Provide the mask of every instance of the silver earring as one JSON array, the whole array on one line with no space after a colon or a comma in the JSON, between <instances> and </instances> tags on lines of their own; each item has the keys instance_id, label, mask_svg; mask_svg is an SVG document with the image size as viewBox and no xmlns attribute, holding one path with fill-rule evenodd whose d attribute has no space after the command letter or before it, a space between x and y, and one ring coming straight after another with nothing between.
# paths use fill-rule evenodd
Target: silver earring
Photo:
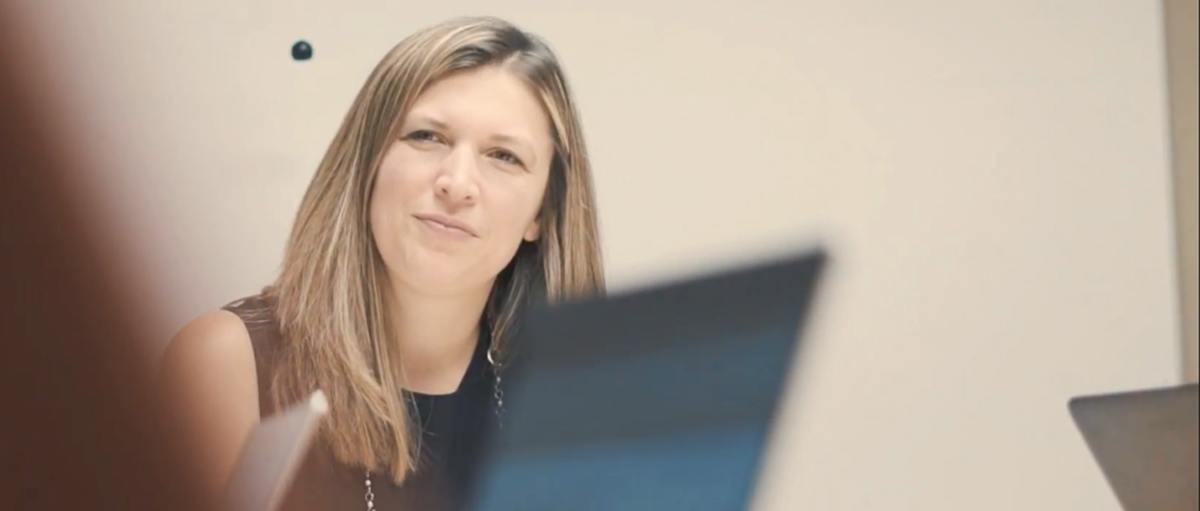
<instances>
[{"instance_id":1,"label":"silver earring","mask_svg":"<svg viewBox=\"0 0 1200 511\"><path fill-rule=\"evenodd\" d=\"M496 407L496 411L498 426L502 428L503 424L503 412L504 408L502 382L500 366L496 362L494 355L495 350L490 348L487 352L487 360L492 367L495 374L494 387L494 396Z\"/></svg>"}]
</instances>

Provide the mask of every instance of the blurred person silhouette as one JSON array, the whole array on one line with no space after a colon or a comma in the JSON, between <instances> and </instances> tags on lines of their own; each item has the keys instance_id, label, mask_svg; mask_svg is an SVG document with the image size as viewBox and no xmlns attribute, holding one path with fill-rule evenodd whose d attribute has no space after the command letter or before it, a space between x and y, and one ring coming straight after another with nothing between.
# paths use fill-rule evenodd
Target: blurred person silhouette
<instances>
[{"instance_id":1,"label":"blurred person silhouette","mask_svg":"<svg viewBox=\"0 0 1200 511\"><path fill-rule=\"evenodd\" d=\"M330 413L284 507L310 502L324 509L430 510L458 509L471 478L481 438L503 418L503 371L522 312L535 303L604 293L604 279L591 170L578 115L559 61L545 41L505 21L490 17L463 17L427 27L399 42L378 64L358 93L303 197L277 279L258 294L233 301L190 322L170 341L160 369L165 384L188 398L188 425L211 440L203 463L207 488L218 488L226 481L246 435L256 423L320 389L329 397Z\"/></svg>"},{"instance_id":2,"label":"blurred person silhouette","mask_svg":"<svg viewBox=\"0 0 1200 511\"><path fill-rule=\"evenodd\" d=\"M137 323L140 311L129 295L127 277L114 271L117 256L96 211L95 199L76 176L99 171L70 134L74 113L64 111L58 98L46 94L53 89L44 54L17 3L0 2L0 139L0 310L2 353L0 361L0 510L199 511L214 509L215 496L202 490L198 452L205 448L173 433L174 407L185 402L158 399L148 349L152 344Z\"/></svg>"}]
</instances>

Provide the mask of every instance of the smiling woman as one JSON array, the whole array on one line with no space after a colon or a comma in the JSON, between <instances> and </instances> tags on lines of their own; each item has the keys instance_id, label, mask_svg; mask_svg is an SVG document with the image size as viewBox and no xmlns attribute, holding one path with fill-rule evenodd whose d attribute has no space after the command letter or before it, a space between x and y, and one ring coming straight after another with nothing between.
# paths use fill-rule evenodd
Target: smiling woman
<instances>
[{"instance_id":1,"label":"smiling woman","mask_svg":"<svg viewBox=\"0 0 1200 511\"><path fill-rule=\"evenodd\" d=\"M474 293L482 303L490 288L490 280L513 259L520 242L536 242L540 232L539 219L555 150L550 124L543 107L522 79L501 66L458 72L432 85L418 98L380 164L370 215L374 241L400 294L455 295Z\"/></svg>"},{"instance_id":2,"label":"smiling woman","mask_svg":"<svg viewBox=\"0 0 1200 511\"><path fill-rule=\"evenodd\" d=\"M252 424L320 388L329 396L331 411L318 445L298 477L289 502L322 503L320 508L345 509L365 503L365 509L455 509L470 477L478 440L502 412L501 374L520 313L532 303L603 292L603 277L590 167L577 114L556 57L540 39L496 18L460 18L432 27L406 38L384 57L360 91L303 198L278 280L258 295L239 300L190 322L171 342L164 360L165 379L195 402L192 424L222 447L209 451L210 485L222 485Z\"/></svg>"}]
</instances>

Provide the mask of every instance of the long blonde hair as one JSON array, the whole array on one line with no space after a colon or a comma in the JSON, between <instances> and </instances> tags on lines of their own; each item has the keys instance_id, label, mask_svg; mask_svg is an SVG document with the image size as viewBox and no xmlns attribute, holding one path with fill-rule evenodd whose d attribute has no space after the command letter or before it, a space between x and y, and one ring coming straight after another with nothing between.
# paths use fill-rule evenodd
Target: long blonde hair
<instances>
[{"instance_id":1,"label":"long blonde hair","mask_svg":"<svg viewBox=\"0 0 1200 511\"><path fill-rule=\"evenodd\" d=\"M329 397L332 412L319 436L339 461L374 471L387 469L398 484L416 468L416 425L410 421L408 401L398 383L396 354L390 343L387 276L369 227L369 203L380 160L414 101L430 84L452 73L484 66L500 66L524 79L543 104L551 122L556 149L541 214L542 233L536 242L522 244L513 260L498 277L484 315L491 338L492 353L502 362L522 311L535 300L554 301L604 292L604 280L591 171L578 116L557 58L543 41L500 19L488 17L457 18L423 30L403 40L382 59L362 87L319 166L298 210L279 278L268 290L284 340L271 385L271 398L278 407L293 403L317 388Z\"/></svg>"}]
</instances>

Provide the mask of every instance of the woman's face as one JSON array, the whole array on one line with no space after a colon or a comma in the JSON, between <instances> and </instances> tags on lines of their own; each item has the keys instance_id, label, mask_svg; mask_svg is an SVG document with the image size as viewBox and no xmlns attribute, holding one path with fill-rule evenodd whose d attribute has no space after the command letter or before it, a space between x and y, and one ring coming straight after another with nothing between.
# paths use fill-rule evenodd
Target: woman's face
<instances>
[{"instance_id":1,"label":"woman's face","mask_svg":"<svg viewBox=\"0 0 1200 511\"><path fill-rule=\"evenodd\" d=\"M549 122L542 104L521 79L500 68L489 67L460 72L434 83L419 97L402 123L399 138L392 142L381 163L370 206L371 231L393 282L420 293L444 295L489 290L494 278L512 259L522 241L534 241L539 233L538 216L547 184L554 149Z\"/></svg>"}]
</instances>

